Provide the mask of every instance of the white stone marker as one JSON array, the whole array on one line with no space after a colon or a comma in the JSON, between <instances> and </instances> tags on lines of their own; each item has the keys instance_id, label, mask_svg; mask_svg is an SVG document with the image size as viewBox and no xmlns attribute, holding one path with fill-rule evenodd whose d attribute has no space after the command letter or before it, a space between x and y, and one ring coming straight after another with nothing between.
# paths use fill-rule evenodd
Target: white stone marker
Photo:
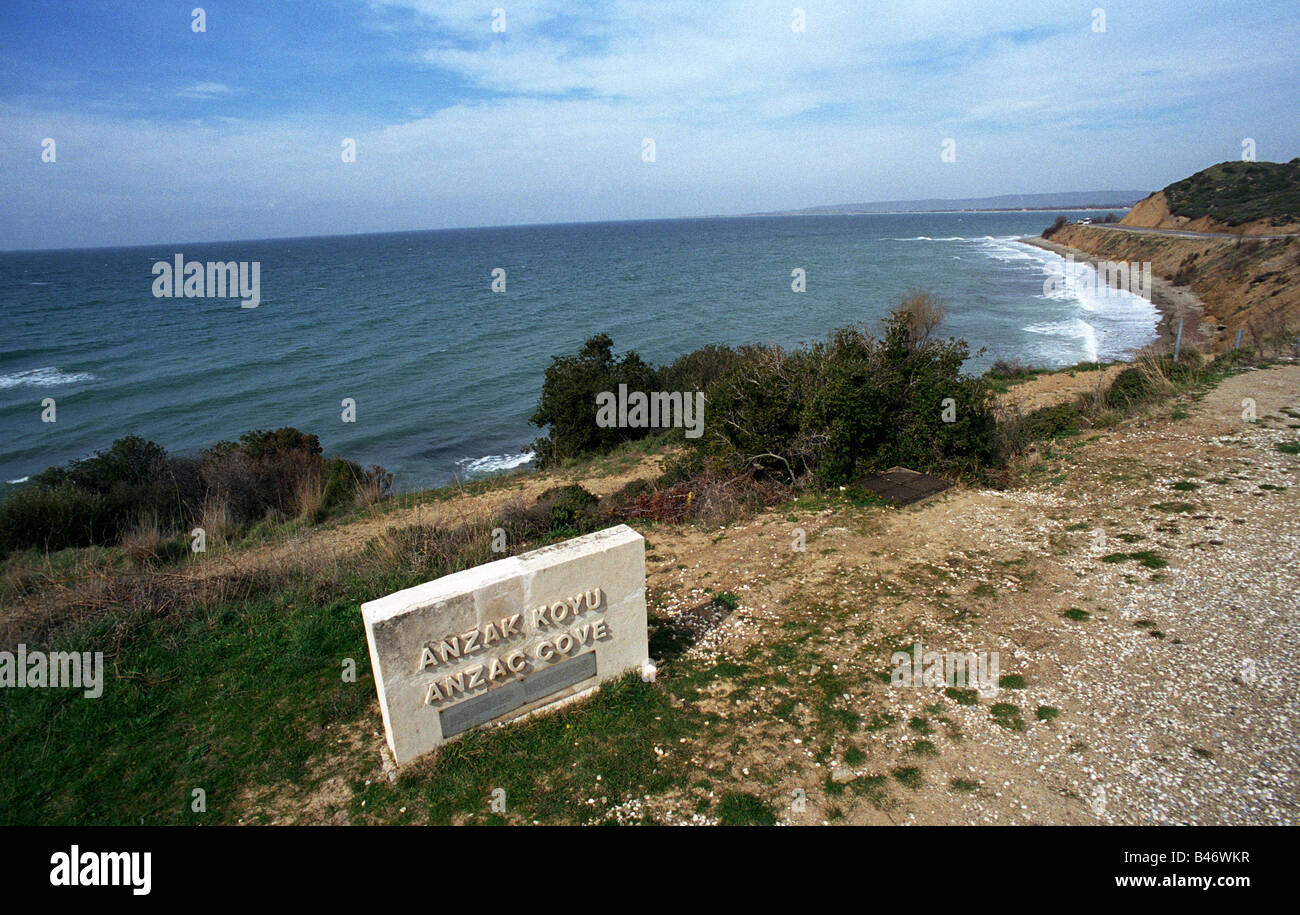
<instances>
[{"instance_id":1,"label":"white stone marker","mask_svg":"<svg viewBox=\"0 0 1300 915\"><path fill-rule=\"evenodd\" d=\"M599 683L649 663L645 594L644 538L625 524L460 572L362 604L361 608L388 744L400 766L477 725L514 718L590 691Z\"/></svg>"}]
</instances>

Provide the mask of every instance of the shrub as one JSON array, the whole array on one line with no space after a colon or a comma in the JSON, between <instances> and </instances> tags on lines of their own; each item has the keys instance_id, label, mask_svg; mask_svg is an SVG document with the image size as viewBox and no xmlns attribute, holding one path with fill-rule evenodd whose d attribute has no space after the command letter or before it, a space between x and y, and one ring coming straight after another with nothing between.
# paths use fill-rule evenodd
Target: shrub
<instances>
[{"instance_id":1,"label":"shrub","mask_svg":"<svg viewBox=\"0 0 1300 915\"><path fill-rule=\"evenodd\" d=\"M535 444L543 466L588 451L606 451L625 440L643 436L648 430L601 429L595 425L595 395L626 383L630 390L653 389L706 391L707 419L701 439L683 439L689 448L669 460L662 482L669 486L702 477L722 480L750 474L796 484L812 475L826 484L846 481L863 472L903 463L916 469L962 471L979 467L996 458L996 428L987 381L959 374L968 352L964 341L934 339L946 310L934 294L920 290L909 293L886 322L880 340L856 326L834 331L825 342L790 352L773 345L708 346L680 358L667 368L655 369L631 353L615 361L609 336L591 337L576 357L556 357L548 369L533 424L550 427L549 435Z\"/></svg>"},{"instance_id":2,"label":"shrub","mask_svg":"<svg viewBox=\"0 0 1300 915\"><path fill-rule=\"evenodd\" d=\"M50 551L107 541L116 534L116 526L105 497L65 482L57 485L27 485L10 494L0 506L0 554L32 547Z\"/></svg>"},{"instance_id":3,"label":"shrub","mask_svg":"<svg viewBox=\"0 0 1300 915\"><path fill-rule=\"evenodd\" d=\"M1067 218L1062 215L1058 215L1052 225L1043 231L1041 237L1045 239L1049 239L1057 232L1065 226L1068 222Z\"/></svg>"},{"instance_id":4,"label":"shrub","mask_svg":"<svg viewBox=\"0 0 1300 915\"><path fill-rule=\"evenodd\" d=\"M843 483L862 473L901 464L923 470L967 470L994 460L996 425L991 408L991 393L985 380L959 374L968 351L963 341L931 339L936 323L934 297L914 294L888 318L880 340L856 326L834 331L826 342L789 353L775 347L745 347L740 362L706 392L709 411L705 437L697 444L725 476L752 471L796 483L810 473L825 485Z\"/></svg>"},{"instance_id":5,"label":"shrub","mask_svg":"<svg viewBox=\"0 0 1300 915\"><path fill-rule=\"evenodd\" d=\"M107 451L97 453L91 457L75 461L62 468L51 468L33 477L32 482L40 486L55 486L66 483L88 492L106 494L119 485L137 486L148 483L156 477L158 467L166 458L166 451L162 446L133 434L115 441Z\"/></svg>"},{"instance_id":6,"label":"shrub","mask_svg":"<svg viewBox=\"0 0 1300 915\"><path fill-rule=\"evenodd\" d=\"M222 441L202 452L202 476L208 490L216 492L228 502L233 520L236 524L258 521L268 516L288 517L297 514L299 481L308 477L320 477L322 469L321 447L317 437L288 427L272 431L260 430L244 434L237 442Z\"/></svg>"},{"instance_id":7,"label":"shrub","mask_svg":"<svg viewBox=\"0 0 1300 915\"><path fill-rule=\"evenodd\" d=\"M362 478L362 470L359 464L342 458L331 458L324 461L322 473L321 507L326 510L353 504Z\"/></svg>"},{"instance_id":8,"label":"shrub","mask_svg":"<svg viewBox=\"0 0 1300 915\"><path fill-rule=\"evenodd\" d=\"M319 522L332 507L352 504L362 488L371 500L386 497L393 478L377 466L363 473L357 464L339 459L323 460L318 437L288 427L247 433L236 442L220 442L195 457L170 457L162 446L137 436L127 436L89 458L45 470L0 503L0 553L33 547L48 550L118 542L140 564L175 553L165 532L187 533L192 523L204 528L210 541L219 541L245 523L300 514Z\"/></svg>"},{"instance_id":9,"label":"shrub","mask_svg":"<svg viewBox=\"0 0 1300 915\"><path fill-rule=\"evenodd\" d=\"M669 391L703 391L718 380L741 361L741 353L733 348L715 344L710 344L683 355L660 371L661 389Z\"/></svg>"},{"instance_id":10,"label":"shrub","mask_svg":"<svg viewBox=\"0 0 1300 915\"><path fill-rule=\"evenodd\" d=\"M1029 413L1020 422L1020 433L1022 440L1029 442L1077 434L1081 431L1082 412L1077 402L1066 402L1041 408Z\"/></svg>"},{"instance_id":11,"label":"shrub","mask_svg":"<svg viewBox=\"0 0 1300 915\"><path fill-rule=\"evenodd\" d=\"M580 485L572 484L566 486L553 488L540 494L537 501L539 507L543 508L549 521L549 530L573 530L582 531L590 527L595 517L599 499Z\"/></svg>"},{"instance_id":12,"label":"shrub","mask_svg":"<svg viewBox=\"0 0 1300 915\"><path fill-rule=\"evenodd\" d=\"M632 350L616 361L612 354L613 341L607 334L598 334L587 339L576 356L555 356L545 372L542 390L538 405L530 420L533 425L550 428L548 433L534 443L538 466L546 467L587 452L606 451L620 443L642 437L652 430L646 428L602 428L596 424L596 396L603 392L617 393L619 384L626 384L629 390L652 391L658 387L656 370Z\"/></svg>"},{"instance_id":13,"label":"shrub","mask_svg":"<svg viewBox=\"0 0 1300 915\"><path fill-rule=\"evenodd\" d=\"M1129 367L1120 372L1115 378L1107 392L1106 396L1107 402L1113 406L1122 407L1132 407L1146 400L1151 393L1144 374L1138 367Z\"/></svg>"}]
</instances>

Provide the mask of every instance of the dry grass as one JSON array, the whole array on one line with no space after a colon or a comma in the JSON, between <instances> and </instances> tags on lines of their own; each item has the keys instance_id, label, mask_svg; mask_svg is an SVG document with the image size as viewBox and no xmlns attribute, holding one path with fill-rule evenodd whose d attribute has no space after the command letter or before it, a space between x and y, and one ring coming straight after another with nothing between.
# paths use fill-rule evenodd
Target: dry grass
<instances>
[{"instance_id":1,"label":"dry grass","mask_svg":"<svg viewBox=\"0 0 1300 915\"><path fill-rule=\"evenodd\" d=\"M209 549L216 545L227 543L235 531L230 504L226 498L216 493L209 493L204 500L198 525L205 533L206 544Z\"/></svg>"},{"instance_id":2,"label":"dry grass","mask_svg":"<svg viewBox=\"0 0 1300 915\"><path fill-rule=\"evenodd\" d=\"M1147 347L1137 354L1136 365L1142 374L1148 390L1157 395L1165 395L1173 393L1177 388L1166 372L1164 360L1167 354L1163 351L1164 347Z\"/></svg>"},{"instance_id":3,"label":"dry grass","mask_svg":"<svg viewBox=\"0 0 1300 915\"><path fill-rule=\"evenodd\" d=\"M319 469L312 469L304 473L298 480L295 488L294 501L296 508L296 517L313 521L319 516L323 506L324 488Z\"/></svg>"},{"instance_id":4,"label":"dry grass","mask_svg":"<svg viewBox=\"0 0 1300 915\"><path fill-rule=\"evenodd\" d=\"M162 536L156 519L140 520L121 536L119 544L134 565L141 568L151 566L161 556Z\"/></svg>"}]
</instances>

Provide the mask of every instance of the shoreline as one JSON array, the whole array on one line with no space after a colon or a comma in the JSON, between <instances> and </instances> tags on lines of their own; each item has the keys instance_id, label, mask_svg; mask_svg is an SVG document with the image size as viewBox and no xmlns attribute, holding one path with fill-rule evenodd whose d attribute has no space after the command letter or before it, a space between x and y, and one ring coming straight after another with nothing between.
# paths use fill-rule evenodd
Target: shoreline
<instances>
[{"instance_id":1,"label":"shoreline","mask_svg":"<svg viewBox=\"0 0 1300 915\"><path fill-rule=\"evenodd\" d=\"M1156 328L1158 344L1172 349L1176 339L1179 319L1184 321L1183 343L1205 351L1213 351L1213 330L1218 324L1217 318L1208 312L1200 298L1188 287L1177 285L1153 273L1151 302L1156 308L1160 316ZM1072 257L1077 262L1086 262L1095 269L1108 259L1039 237L1023 237L1018 242L1048 251L1062 257Z\"/></svg>"}]
</instances>

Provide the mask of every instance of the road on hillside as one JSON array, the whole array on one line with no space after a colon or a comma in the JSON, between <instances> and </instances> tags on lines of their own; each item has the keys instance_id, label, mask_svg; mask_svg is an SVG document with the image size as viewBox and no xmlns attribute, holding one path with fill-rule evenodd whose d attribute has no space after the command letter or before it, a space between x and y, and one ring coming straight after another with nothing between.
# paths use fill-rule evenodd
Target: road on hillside
<instances>
[{"instance_id":1,"label":"road on hillside","mask_svg":"<svg viewBox=\"0 0 1300 915\"><path fill-rule=\"evenodd\" d=\"M1184 230L1164 229L1124 226L1115 224L1093 223L1073 223L1077 225L1093 228L1169 236L1195 238L1213 238L1270 240L1300 237L1300 233L1262 235L1252 234L1248 235L1237 233L1213 233Z\"/></svg>"}]
</instances>

